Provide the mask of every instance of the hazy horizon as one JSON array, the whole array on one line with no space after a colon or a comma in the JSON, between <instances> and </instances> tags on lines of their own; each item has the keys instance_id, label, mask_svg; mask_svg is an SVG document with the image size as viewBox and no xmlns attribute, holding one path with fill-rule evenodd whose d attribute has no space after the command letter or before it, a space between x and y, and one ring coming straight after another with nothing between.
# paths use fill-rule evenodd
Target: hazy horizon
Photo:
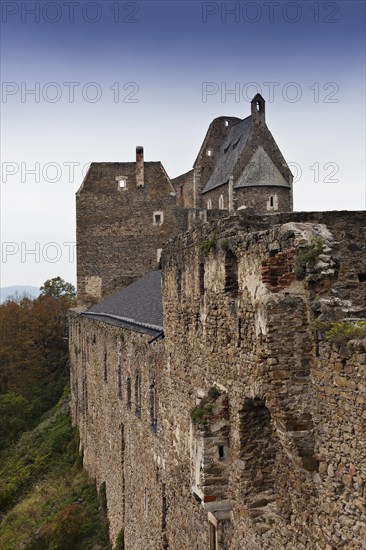
<instances>
[{"instance_id":1,"label":"hazy horizon","mask_svg":"<svg viewBox=\"0 0 366 550\"><path fill-rule=\"evenodd\" d=\"M244 118L250 114L250 100L258 90L265 97L267 124L294 174L294 210L361 210L365 208L365 46L364 25L365 3L360 1L334 2L119 2L106 0L73 5L63 2L2 2L2 70L1 131L2 138L1 286L13 286L19 283L39 287L47 279L57 276L75 284L75 193L80 185L88 163L102 161L134 161L136 145L144 145L145 160L160 160L171 178L191 169L211 119L223 115Z\"/></svg>"}]
</instances>

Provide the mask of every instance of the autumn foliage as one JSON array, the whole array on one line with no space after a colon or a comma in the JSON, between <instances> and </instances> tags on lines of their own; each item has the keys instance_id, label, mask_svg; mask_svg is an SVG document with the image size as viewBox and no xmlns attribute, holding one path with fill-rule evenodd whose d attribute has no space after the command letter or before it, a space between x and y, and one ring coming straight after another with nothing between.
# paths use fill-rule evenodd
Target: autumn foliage
<instances>
[{"instance_id":1,"label":"autumn foliage","mask_svg":"<svg viewBox=\"0 0 366 550\"><path fill-rule=\"evenodd\" d=\"M60 396L67 379L68 364L67 359L67 311L73 303L73 286L67 287L71 292L60 292L57 284L57 295L51 294L55 286L52 281L58 283L63 279L55 278L45 283L41 289L42 294L34 300L25 297L15 300L8 300L0 306L0 413L3 431L0 437L0 448L14 439L19 428L31 427L40 418L41 414L52 406Z\"/></svg>"}]
</instances>

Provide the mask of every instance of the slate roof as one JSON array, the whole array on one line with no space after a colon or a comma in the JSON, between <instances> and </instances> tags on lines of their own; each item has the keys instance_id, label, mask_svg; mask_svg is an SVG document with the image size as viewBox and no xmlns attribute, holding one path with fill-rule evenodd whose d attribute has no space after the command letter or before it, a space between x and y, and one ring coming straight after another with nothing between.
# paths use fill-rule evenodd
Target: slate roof
<instances>
[{"instance_id":1,"label":"slate roof","mask_svg":"<svg viewBox=\"0 0 366 550\"><path fill-rule=\"evenodd\" d=\"M220 152L216 161L214 170L202 192L204 193L215 188L227 183L236 163L240 157L250 133L252 126L251 116L247 117L231 127L227 138L220 150Z\"/></svg>"},{"instance_id":2,"label":"slate roof","mask_svg":"<svg viewBox=\"0 0 366 550\"><path fill-rule=\"evenodd\" d=\"M109 297L106 298L88 310L80 315L134 331L155 335L162 333L163 329L162 294L161 289L161 271L157 270L151 272L122 290Z\"/></svg>"},{"instance_id":3,"label":"slate roof","mask_svg":"<svg viewBox=\"0 0 366 550\"><path fill-rule=\"evenodd\" d=\"M242 173L234 185L235 189L242 187L255 186L255 187L264 186L291 187L290 183L286 180L272 161L267 153L262 146L259 146L252 157L247 164Z\"/></svg>"}]
</instances>

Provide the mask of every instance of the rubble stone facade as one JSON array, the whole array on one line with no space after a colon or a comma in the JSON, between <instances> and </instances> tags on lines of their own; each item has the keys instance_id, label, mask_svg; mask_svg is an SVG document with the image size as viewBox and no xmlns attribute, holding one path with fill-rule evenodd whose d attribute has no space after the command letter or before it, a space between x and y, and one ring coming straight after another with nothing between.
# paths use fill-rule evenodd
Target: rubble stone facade
<instances>
[{"instance_id":1,"label":"rubble stone facade","mask_svg":"<svg viewBox=\"0 0 366 550\"><path fill-rule=\"evenodd\" d=\"M161 250L165 242L174 235L187 229L187 211L177 205L175 189L160 162L143 162L143 152L141 147L136 147L136 163L93 163L90 167L85 179L76 196L77 230L77 284L79 304L90 306L141 277L147 272L157 268L159 264Z\"/></svg>"},{"instance_id":2,"label":"rubble stone facade","mask_svg":"<svg viewBox=\"0 0 366 550\"><path fill-rule=\"evenodd\" d=\"M292 213L257 215L241 212L197 225L166 243L162 255L162 294L164 335L117 327L74 310L70 316L70 335L72 410L73 420L79 427L85 467L100 483L105 482L112 541L123 529L126 550L156 549L185 550L270 550L364 548L366 537L366 384L366 341L361 331L366 314L366 233L363 212ZM345 328L359 325L359 336L350 339ZM334 337L325 336L325 325L334 332Z\"/></svg>"}]
</instances>

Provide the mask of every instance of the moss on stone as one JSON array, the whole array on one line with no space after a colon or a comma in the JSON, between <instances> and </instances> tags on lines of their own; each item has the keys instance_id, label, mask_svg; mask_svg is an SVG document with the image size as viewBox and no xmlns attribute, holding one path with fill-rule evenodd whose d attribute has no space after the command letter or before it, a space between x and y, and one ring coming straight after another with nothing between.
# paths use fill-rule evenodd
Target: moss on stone
<instances>
[{"instance_id":1,"label":"moss on stone","mask_svg":"<svg viewBox=\"0 0 366 550\"><path fill-rule=\"evenodd\" d=\"M221 395L219 389L213 386L208 391L207 396L202 399L199 405L193 408L191 412L191 418L193 423L198 426L203 426L207 425L209 416L213 413L215 400Z\"/></svg>"},{"instance_id":2,"label":"moss on stone","mask_svg":"<svg viewBox=\"0 0 366 550\"><path fill-rule=\"evenodd\" d=\"M302 247L298 249L295 259L295 274L296 278L301 279L305 277L307 264L316 260L323 251L323 242L320 237L316 237L312 239L311 244Z\"/></svg>"},{"instance_id":3,"label":"moss on stone","mask_svg":"<svg viewBox=\"0 0 366 550\"><path fill-rule=\"evenodd\" d=\"M207 256L211 250L215 249L216 245L216 234L214 233L212 233L209 239L204 240L201 244L200 247L201 251Z\"/></svg>"},{"instance_id":4,"label":"moss on stone","mask_svg":"<svg viewBox=\"0 0 366 550\"><path fill-rule=\"evenodd\" d=\"M355 322L345 321L334 322L326 321L319 321L314 323L314 329L323 333L326 340L338 343L343 343L353 339L360 339L366 337L366 321L359 320Z\"/></svg>"},{"instance_id":5,"label":"moss on stone","mask_svg":"<svg viewBox=\"0 0 366 550\"><path fill-rule=\"evenodd\" d=\"M116 540L114 548L114 550L123 550L125 549L124 536L124 529L122 528L119 533Z\"/></svg>"}]
</instances>

